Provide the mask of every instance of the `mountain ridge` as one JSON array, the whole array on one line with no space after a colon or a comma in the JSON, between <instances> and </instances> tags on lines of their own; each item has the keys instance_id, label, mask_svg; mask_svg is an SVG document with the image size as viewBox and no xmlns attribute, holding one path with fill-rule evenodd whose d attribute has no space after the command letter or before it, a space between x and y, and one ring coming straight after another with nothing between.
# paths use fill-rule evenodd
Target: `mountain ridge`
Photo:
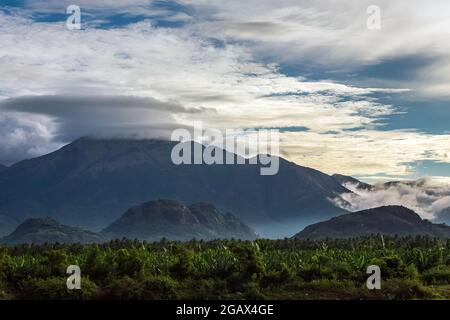
<instances>
[{"instance_id":1,"label":"mountain ridge","mask_svg":"<svg viewBox=\"0 0 450 320\"><path fill-rule=\"evenodd\" d=\"M123 238L151 241L158 241L164 238L171 240L187 241L195 238L206 240L233 238L245 240L254 240L258 237L255 232L230 213L220 213L214 205L206 203L199 203L186 206L178 202L171 200L160 199L147 202L129 209L122 216L101 232L97 233L62 224L49 217L28 218L23 222L10 234L0 239L0 243L11 245L26 243L40 244L47 243L65 243L69 244L78 243L84 244L105 242L112 239Z\"/></svg>"},{"instance_id":2,"label":"mountain ridge","mask_svg":"<svg viewBox=\"0 0 450 320\"><path fill-rule=\"evenodd\" d=\"M356 188L358 188L366 190L372 190L373 188L373 186L367 183L365 183L353 177L339 174L334 174L331 176L342 185L345 186L346 184L350 184L355 185Z\"/></svg>"}]
</instances>

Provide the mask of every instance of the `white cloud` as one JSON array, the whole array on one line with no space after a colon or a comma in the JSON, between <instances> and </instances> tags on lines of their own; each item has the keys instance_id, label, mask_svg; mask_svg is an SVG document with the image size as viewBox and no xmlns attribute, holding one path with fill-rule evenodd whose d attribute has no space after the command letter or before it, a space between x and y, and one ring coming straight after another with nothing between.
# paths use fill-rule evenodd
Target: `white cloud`
<instances>
[{"instance_id":1,"label":"white cloud","mask_svg":"<svg viewBox=\"0 0 450 320\"><path fill-rule=\"evenodd\" d=\"M381 0L374 3L381 8L381 30L369 30L366 25L368 16L366 9L375 2L368 0L359 1L305 0L283 0L274 5L273 1L255 0L244 1L232 0L224 2L196 1L187 0L181 2L194 5L201 13L204 9L203 22L199 24L199 32L228 41L245 40L248 46L260 56L290 63L300 63L321 68L326 72L332 70L345 70L349 72L368 65L380 63L391 59L417 56L430 61L426 66L415 71L415 76L406 78L394 84L414 89L428 96L450 96L450 78L448 70L450 65L450 44L448 40L450 25L448 17L450 3L445 0L434 1L433 5L419 0L407 1L397 1Z\"/></svg>"},{"instance_id":2,"label":"white cloud","mask_svg":"<svg viewBox=\"0 0 450 320\"><path fill-rule=\"evenodd\" d=\"M219 117L248 115L255 113L269 119L262 125L273 123L269 118L286 113L298 114L299 118L316 111L326 113L330 119L334 109L339 109L346 118L343 128L357 126L371 121L367 116L357 115L357 110L377 113L376 109L390 110L388 106L380 106L376 102L360 101L353 104L334 104L343 96L361 96L360 100L364 100L363 95L381 90L354 87L330 82L308 82L299 78L287 77L278 73L275 66L255 63L250 53L245 47L234 45L218 48L207 40L196 36L187 29L170 29L154 28L151 24L143 22L112 30L89 29L82 31L70 31L65 29L63 24L34 23L25 18L2 15L4 22L0 27L0 40L4 48L0 54L0 66L8 77L1 80L2 91L10 92L9 96L38 95L124 95L153 98L165 102L175 101L188 108L203 106L218 109ZM324 121L321 130L336 129L337 124L332 120L329 129ZM243 118L237 125L246 125L247 119ZM280 120L276 125L284 125Z\"/></svg>"},{"instance_id":3,"label":"white cloud","mask_svg":"<svg viewBox=\"0 0 450 320\"><path fill-rule=\"evenodd\" d=\"M344 38L353 27L346 27L348 15L345 9L337 21L327 20L333 8L324 11L312 9L312 3L306 2L303 8L269 11L265 2L232 2L210 9L217 10L212 21L200 20L183 28L156 28L147 21L109 30L89 28L79 31L68 31L63 23L37 23L24 16L0 14L0 44L0 70L9 76L0 78L0 95L18 100L22 96L88 97L95 107L95 97L128 97L132 100L151 99L165 105L176 105L189 110L215 110L201 113L174 112L156 115L154 111L136 112L133 103L113 110L85 107L75 108L68 117L66 107L56 108L51 112L36 109L32 112L42 114L37 123L45 128L41 131L27 126L41 138L32 144L41 147L43 152L76 135L118 133L137 131L142 135L153 137L155 130L145 130L159 125L187 125L193 120L203 120L206 126L224 128L247 127L307 127L308 131L282 133L282 146L291 160L331 173L337 172L365 175L387 174L405 176L412 173L406 162L423 159L449 162L449 136L426 134L414 131L379 131L380 120L399 111L393 106L382 104L366 95L379 92L394 93L403 91L383 88L363 88L327 81L309 81L304 78L286 76L280 73L277 65L256 62L254 54L259 48L247 43L229 43L219 47L207 37L215 34L213 29L221 23L264 22L279 23L279 39L260 33L260 45L272 45L273 53L282 56L305 59L314 56L320 61L346 65L343 61L358 63L357 55L373 61L392 51L388 48L368 52L354 51L362 44L358 37L351 39L356 42L347 49L348 41ZM304 17L303 23L316 33L297 29L297 17ZM240 29L232 30L226 37L240 39ZM256 33L260 27L249 24L245 32ZM285 19L295 27L284 35ZM326 43L333 44L322 52L323 56L317 52ZM21 152L11 154L28 154L29 147L23 147ZM302 41L302 47L295 46L295 41ZM313 42L317 34L321 35L318 42ZM190 4L200 6L201 1ZM96 126L97 121L105 126Z\"/></svg>"},{"instance_id":4,"label":"white cloud","mask_svg":"<svg viewBox=\"0 0 450 320\"><path fill-rule=\"evenodd\" d=\"M62 143L53 142L53 132L55 125L49 118L38 115L30 115L25 113L11 112L6 113L2 112L0 115L0 163L8 165L20 160L27 159L42 155L50 152L62 146Z\"/></svg>"},{"instance_id":5,"label":"white cloud","mask_svg":"<svg viewBox=\"0 0 450 320\"><path fill-rule=\"evenodd\" d=\"M370 0L355 1L311 0L283 0L276 3L270 0L224 1L183 0L173 2L175 7L186 6L188 13L173 10L157 1L149 0L127 0L123 1L103 0L81 0L76 3L88 11L93 10L102 18L106 18L110 15L121 14L162 18L168 21L184 21L189 23L180 33L186 30L202 38L214 37L228 43L245 42L245 46L254 54L276 62L299 63L306 66L310 65L322 71L331 78L336 71L346 71L350 73L363 67L399 58L414 56L426 60L425 64L412 71L410 76L395 81L391 80L384 82L400 88L412 88L424 95L431 97L450 97L450 76L448 71L450 67L448 32L450 25L447 13L450 9L450 3L445 0L435 0L432 5L419 0L401 1L378 0L376 4L381 8L381 30L368 30L366 23L368 16L366 9L375 3ZM26 0L26 8L40 11L61 12L72 2L68 0L52 0L43 2L39 0ZM376 83L377 79L367 79L367 82Z\"/></svg>"},{"instance_id":6,"label":"white cloud","mask_svg":"<svg viewBox=\"0 0 450 320\"><path fill-rule=\"evenodd\" d=\"M350 183L344 185L354 193L343 194L334 200L337 205L345 209L353 212L388 205L401 205L407 207L419 214L422 218L432 220L439 217L439 214L444 210L450 207L450 185L442 185L436 184L430 179L423 179L413 182L407 182L391 184L376 184L372 190L359 188L355 185Z\"/></svg>"},{"instance_id":7,"label":"white cloud","mask_svg":"<svg viewBox=\"0 0 450 320\"><path fill-rule=\"evenodd\" d=\"M393 130L387 131L363 129L356 131L335 132L324 134L309 132L290 132L283 135L284 143L283 150L288 153L290 158L297 162L307 166L311 166L330 174L337 173L352 175L365 176L365 181L379 179L379 175L408 178L415 175L414 168L409 164L414 161L427 160L432 160L444 163L449 163L450 147L450 135L439 135L427 134L409 130Z\"/></svg>"}]
</instances>

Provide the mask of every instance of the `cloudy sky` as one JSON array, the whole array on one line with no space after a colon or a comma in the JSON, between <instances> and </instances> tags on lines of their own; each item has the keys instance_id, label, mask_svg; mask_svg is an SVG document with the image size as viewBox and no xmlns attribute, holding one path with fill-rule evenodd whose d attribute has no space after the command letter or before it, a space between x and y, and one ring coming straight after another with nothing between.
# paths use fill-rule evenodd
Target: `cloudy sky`
<instances>
[{"instance_id":1,"label":"cloudy sky","mask_svg":"<svg viewBox=\"0 0 450 320\"><path fill-rule=\"evenodd\" d=\"M330 173L349 174L367 181L383 179L408 179L431 175L438 181L450 181L450 34L450 1L437 0L430 4L419 0L335 1L331 0L307 1L232 0L222 1L192 0L166 1L140 0L16 0L2 0L0 7L0 163L9 164L52 151L81 136L118 137L165 137L175 128L200 120L209 128L278 128L281 132L283 155L292 161ZM68 30L66 9L73 3L81 8L81 30ZM381 29L367 28L373 11L366 11L371 4L380 7Z\"/></svg>"}]
</instances>

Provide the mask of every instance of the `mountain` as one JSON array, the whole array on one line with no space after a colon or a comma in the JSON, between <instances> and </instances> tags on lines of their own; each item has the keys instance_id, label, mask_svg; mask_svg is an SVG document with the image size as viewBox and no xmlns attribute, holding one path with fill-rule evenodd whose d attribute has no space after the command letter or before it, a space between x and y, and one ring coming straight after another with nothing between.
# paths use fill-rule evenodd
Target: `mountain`
<instances>
[{"instance_id":1,"label":"mountain","mask_svg":"<svg viewBox=\"0 0 450 320\"><path fill-rule=\"evenodd\" d=\"M102 242L108 240L104 236L93 232L85 231L81 229L63 225L50 218L30 218L18 226L15 231L6 237L2 238L0 242L11 245L15 244L26 243L40 244L45 243L82 243L82 244Z\"/></svg>"},{"instance_id":2,"label":"mountain","mask_svg":"<svg viewBox=\"0 0 450 320\"><path fill-rule=\"evenodd\" d=\"M357 189L372 190L373 188L373 186L371 185L358 180L350 176L348 176L337 174L335 174L331 176L339 183L344 186L348 185L346 184L354 185Z\"/></svg>"},{"instance_id":3,"label":"mountain","mask_svg":"<svg viewBox=\"0 0 450 320\"><path fill-rule=\"evenodd\" d=\"M171 162L171 151L177 142L154 140L101 140L82 138L48 155L20 162L10 167L0 175L0 214L14 219L17 223L29 217L49 216L65 224L78 226L92 230L100 230L116 219L130 207L152 199L172 199L185 203L205 202L214 203L222 212L231 211L265 237L281 237L286 236L309 224L329 218L345 211L336 207L328 200L348 191L333 178L316 170L300 166L280 158L279 173L272 176L260 176L260 165L176 165Z\"/></svg>"},{"instance_id":4,"label":"mountain","mask_svg":"<svg viewBox=\"0 0 450 320\"><path fill-rule=\"evenodd\" d=\"M350 238L374 234L397 235L401 236L414 235L428 235L436 237L450 238L450 227L445 225L434 224L426 220L422 220L418 214L411 210L401 206L386 206L338 216L327 221L314 224L307 227L302 231L294 236L296 238L305 239L338 238Z\"/></svg>"},{"instance_id":5,"label":"mountain","mask_svg":"<svg viewBox=\"0 0 450 320\"><path fill-rule=\"evenodd\" d=\"M3 166L5 165L0 164L0 172L4 171L9 167Z\"/></svg>"},{"instance_id":6,"label":"mountain","mask_svg":"<svg viewBox=\"0 0 450 320\"><path fill-rule=\"evenodd\" d=\"M250 240L254 240L257 236L251 229L230 213L222 214L212 204L201 203L185 206L173 200L158 200L148 202L130 209L102 232L116 238L120 238L124 237L132 239L136 238L142 240L157 241L164 237L173 240L189 240L195 238L200 239L235 238Z\"/></svg>"}]
</instances>

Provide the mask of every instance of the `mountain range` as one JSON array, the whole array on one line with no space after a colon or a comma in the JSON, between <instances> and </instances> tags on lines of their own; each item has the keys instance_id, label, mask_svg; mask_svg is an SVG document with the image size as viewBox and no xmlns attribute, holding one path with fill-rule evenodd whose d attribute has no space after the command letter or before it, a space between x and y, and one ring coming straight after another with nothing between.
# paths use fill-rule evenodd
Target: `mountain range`
<instances>
[{"instance_id":1,"label":"mountain range","mask_svg":"<svg viewBox=\"0 0 450 320\"><path fill-rule=\"evenodd\" d=\"M331 219L327 221L317 223L309 226L294 236L295 238L316 240L326 238L351 238L376 234L406 236L423 235L444 238L450 238L450 226L442 224L434 224L427 220L422 220L420 216L411 210L401 206L386 206L345 214Z\"/></svg>"},{"instance_id":2,"label":"mountain range","mask_svg":"<svg viewBox=\"0 0 450 320\"><path fill-rule=\"evenodd\" d=\"M50 218L30 218L16 228L14 232L0 240L0 242L9 245L24 243L40 244L45 243L99 243L119 238L137 239L151 241L158 241L164 238L170 240L187 241L193 238L207 240L215 239L234 238L246 240L253 240L258 237L251 229L230 213L222 214L211 204L201 203L185 206L173 200L154 200L131 208L118 219L100 233L96 233L69 226L63 225ZM311 225L294 236L294 238L316 240L327 238L351 238L368 236L372 235L411 236L421 235L442 238L450 238L450 227L443 224L434 224L426 220L422 220L415 212L401 206L386 206L338 216L327 221Z\"/></svg>"},{"instance_id":3,"label":"mountain range","mask_svg":"<svg viewBox=\"0 0 450 320\"><path fill-rule=\"evenodd\" d=\"M69 225L84 229L122 236L155 239L161 236L153 226L145 221L155 221L164 233L172 237L178 232L181 238L197 237L207 239L224 235L239 238L251 238L255 235L246 228L250 227L263 237L278 238L291 236L309 225L335 217L348 212L335 206L331 200L351 191L345 187L350 184L372 192L375 187L348 176L336 174L332 176L279 158L279 173L273 176L260 176L260 165L174 165L170 156L176 142L157 140L90 139L81 138L52 153L36 158L22 161L9 167L0 166L0 236L9 234L23 221L30 218L48 217L65 225ZM201 221L211 221L213 211L218 224L210 229ZM165 207L170 207L175 216L161 215ZM175 202L155 202L151 199L171 199ZM172 217L176 223L173 230L169 227ZM206 217L199 215L198 206ZM183 218L190 222L183 226ZM186 225L192 226L191 231L187 231ZM233 212L234 216L220 212ZM189 207L183 204L198 203ZM145 224L145 231L138 228ZM359 220L357 216L349 220Z\"/></svg>"},{"instance_id":4,"label":"mountain range","mask_svg":"<svg viewBox=\"0 0 450 320\"><path fill-rule=\"evenodd\" d=\"M19 162L0 172L0 218L8 223L1 224L0 234L6 234L26 218L48 216L62 223L92 230L100 230L115 220L129 208L153 199L171 199L185 203L205 202L215 204L222 212L232 212L264 237L279 237L290 236L306 225L332 217L345 212L328 200L349 191L334 178L317 170L300 166L281 158L278 174L271 176L260 176L260 165L174 165L170 156L176 142L156 140L132 140L110 139L106 140L81 138L52 153L36 158Z\"/></svg>"}]
</instances>

